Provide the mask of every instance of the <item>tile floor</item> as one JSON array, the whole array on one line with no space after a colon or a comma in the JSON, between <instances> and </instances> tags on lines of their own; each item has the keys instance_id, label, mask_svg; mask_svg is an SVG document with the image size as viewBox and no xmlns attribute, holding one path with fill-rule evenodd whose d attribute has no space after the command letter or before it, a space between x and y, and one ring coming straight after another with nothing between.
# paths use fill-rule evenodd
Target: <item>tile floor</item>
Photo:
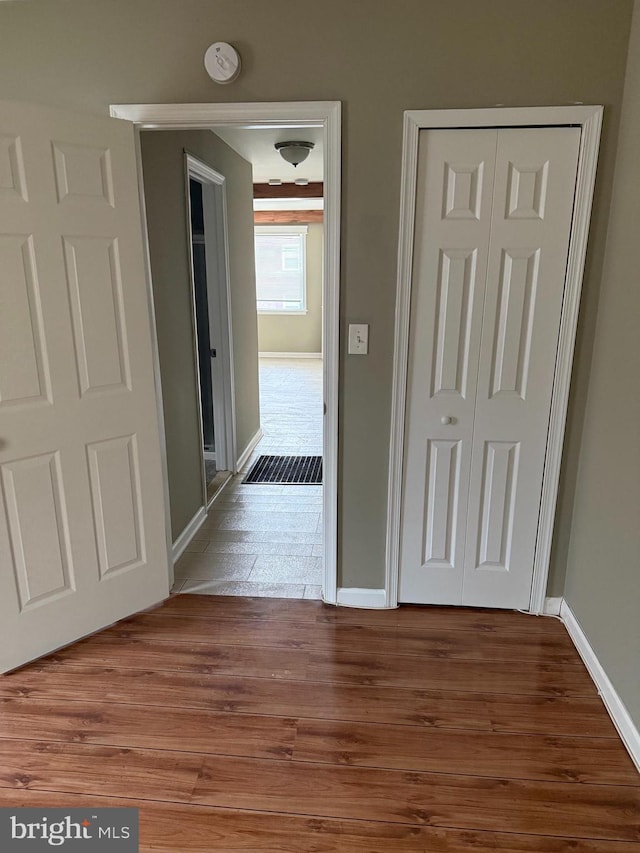
<instances>
[{"instance_id":1,"label":"tile floor","mask_svg":"<svg viewBox=\"0 0 640 853\"><path fill-rule=\"evenodd\" d=\"M231 479L214 502L206 522L176 566L174 592L264 597L319 598L321 592L322 562L322 486L242 485L243 476L259 454L322 454L322 363L320 359L260 359L261 422L264 435L242 473Z\"/></svg>"}]
</instances>

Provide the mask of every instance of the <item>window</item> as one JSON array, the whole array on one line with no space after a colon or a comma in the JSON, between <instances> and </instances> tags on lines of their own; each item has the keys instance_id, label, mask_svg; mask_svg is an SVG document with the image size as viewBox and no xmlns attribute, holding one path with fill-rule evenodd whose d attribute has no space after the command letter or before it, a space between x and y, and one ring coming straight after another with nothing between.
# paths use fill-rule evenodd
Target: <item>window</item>
<instances>
[{"instance_id":1,"label":"window","mask_svg":"<svg viewBox=\"0 0 640 853\"><path fill-rule=\"evenodd\" d=\"M255 246L257 309L259 313L306 313L306 242L307 226L265 226L255 226Z\"/></svg>"}]
</instances>

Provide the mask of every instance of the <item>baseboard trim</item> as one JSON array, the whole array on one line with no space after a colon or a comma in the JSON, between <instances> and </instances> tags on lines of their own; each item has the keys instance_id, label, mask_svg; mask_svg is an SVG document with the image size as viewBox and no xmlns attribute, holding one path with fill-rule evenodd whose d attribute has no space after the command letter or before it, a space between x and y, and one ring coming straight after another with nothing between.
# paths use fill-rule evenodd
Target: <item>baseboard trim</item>
<instances>
[{"instance_id":1,"label":"baseboard trim","mask_svg":"<svg viewBox=\"0 0 640 853\"><path fill-rule=\"evenodd\" d=\"M543 614L551 616L560 616L563 599L562 597L547 597L545 600Z\"/></svg>"},{"instance_id":2,"label":"baseboard trim","mask_svg":"<svg viewBox=\"0 0 640 853\"><path fill-rule=\"evenodd\" d=\"M378 609L389 609L386 598L386 594L384 589L359 588L339 588L337 592L337 604L340 606L345 606L357 608Z\"/></svg>"},{"instance_id":3,"label":"baseboard trim","mask_svg":"<svg viewBox=\"0 0 640 853\"><path fill-rule=\"evenodd\" d=\"M561 606L560 615L574 644L595 684L609 714L625 746L640 772L640 732L628 712L623 702L606 673L587 637L567 602L563 600Z\"/></svg>"},{"instance_id":4,"label":"baseboard trim","mask_svg":"<svg viewBox=\"0 0 640 853\"><path fill-rule=\"evenodd\" d=\"M293 359L306 359L304 358L322 359L322 353L318 352L259 352L259 358L270 358Z\"/></svg>"},{"instance_id":5,"label":"baseboard trim","mask_svg":"<svg viewBox=\"0 0 640 853\"><path fill-rule=\"evenodd\" d=\"M205 507L201 507L174 542L172 548L172 555L173 563L176 563L203 524L207 518L207 512Z\"/></svg>"},{"instance_id":6,"label":"baseboard trim","mask_svg":"<svg viewBox=\"0 0 640 853\"><path fill-rule=\"evenodd\" d=\"M244 450L237 460L237 465L236 470L240 472L250 457L252 452L263 437L263 432L260 427L257 432L249 442Z\"/></svg>"}]
</instances>

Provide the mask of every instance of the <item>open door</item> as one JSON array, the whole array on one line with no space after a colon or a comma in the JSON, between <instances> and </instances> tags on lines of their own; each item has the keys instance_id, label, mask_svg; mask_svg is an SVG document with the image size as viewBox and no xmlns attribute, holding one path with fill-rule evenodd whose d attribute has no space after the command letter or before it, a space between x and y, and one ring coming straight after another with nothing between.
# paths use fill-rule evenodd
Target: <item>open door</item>
<instances>
[{"instance_id":1,"label":"open door","mask_svg":"<svg viewBox=\"0 0 640 853\"><path fill-rule=\"evenodd\" d=\"M82 116L29 104L5 102L0 103L0 626L0 671L7 671L162 600L169 592L167 538L149 306L144 266L133 126L121 120Z\"/></svg>"}]
</instances>

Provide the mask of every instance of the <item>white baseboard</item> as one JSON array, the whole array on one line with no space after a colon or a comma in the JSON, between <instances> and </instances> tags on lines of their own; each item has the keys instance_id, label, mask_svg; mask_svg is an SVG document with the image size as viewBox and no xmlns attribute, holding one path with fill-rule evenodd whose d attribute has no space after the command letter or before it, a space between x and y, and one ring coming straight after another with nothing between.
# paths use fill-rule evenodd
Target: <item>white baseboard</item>
<instances>
[{"instance_id":1,"label":"white baseboard","mask_svg":"<svg viewBox=\"0 0 640 853\"><path fill-rule=\"evenodd\" d=\"M574 644L598 689L599 693L612 720L623 742L636 766L640 769L640 732L628 712L623 702L606 673L587 637L568 604L563 599L560 612L561 617Z\"/></svg>"},{"instance_id":2,"label":"white baseboard","mask_svg":"<svg viewBox=\"0 0 640 853\"><path fill-rule=\"evenodd\" d=\"M384 589L358 588L339 588L337 592L337 605L359 608L380 609L388 609L386 601L386 594Z\"/></svg>"},{"instance_id":3,"label":"white baseboard","mask_svg":"<svg viewBox=\"0 0 640 853\"><path fill-rule=\"evenodd\" d=\"M201 507L174 542L172 548L172 556L174 565L185 550L207 518L207 512L205 507Z\"/></svg>"},{"instance_id":4,"label":"white baseboard","mask_svg":"<svg viewBox=\"0 0 640 853\"><path fill-rule=\"evenodd\" d=\"M245 449L237 460L237 472L241 471L251 455L256 446L263 437L263 430L260 428L249 442Z\"/></svg>"},{"instance_id":5,"label":"white baseboard","mask_svg":"<svg viewBox=\"0 0 640 853\"><path fill-rule=\"evenodd\" d=\"M307 358L322 359L322 353L318 352L259 352L259 358L269 358L292 359Z\"/></svg>"},{"instance_id":6,"label":"white baseboard","mask_svg":"<svg viewBox=\"0 0 640 853\"><path fill-rule=\"evenodd\" d=\"M561 608L563 601L563 597L546 597L544 604L544 609L543 611L544 615L559 616L561 612Z\"/></svg>"}]
</instances>

